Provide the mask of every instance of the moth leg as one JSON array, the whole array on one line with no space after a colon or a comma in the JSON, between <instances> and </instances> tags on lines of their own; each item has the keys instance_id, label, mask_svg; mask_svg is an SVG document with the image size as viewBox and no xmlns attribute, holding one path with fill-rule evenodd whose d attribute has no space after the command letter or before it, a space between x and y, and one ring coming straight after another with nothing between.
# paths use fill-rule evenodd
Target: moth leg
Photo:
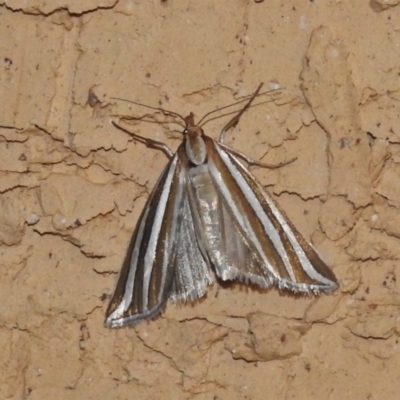
<instances>
[{"instance_id":1,"label":"moth leg","mask_svg":"<svg viewBox=\"0 0 400 400\"><path fill-rule=\"evenodd\" d=\"M239 113L234 116L225 126L221 131L220 135L219 142L222 143L224 142L225 134L231 128L236 126L239 121L240 118L243 114L251 105L251 104L258 95L263 85L263 83L261 83L253 95L245 105L239 112Z\"/></svg>"},{"instance_id":2,"label":"moth leg","mask_svg":"<svg viewBox=\"0 0 400 400\"><path fill-rule=\"evenodd\" d=\"M142 143L147 147L157 149L162 151L170 158L172 158L174 154L168 146L164 143L148 138L141 136L131 132L123 127L112 121L112 124L117 128L128 134L141 143Z\"/></svg>"},{"instance_id":3,"label":"moth leg","mask_svg":"<svg viewBox=\"0 0 400 400\"><path fill-rule=\"evenodd\" d=\"M258 166L265 168L274 169L282 167L287 165L290 164L295 161L299 157L295 157L287 161L286 161L276 164L262 163L264 162L257 161L249 157L241 152L222 143L220 143L220 146L224 148L227 152L232 154L242 159L248 163L249 165L253 165Z\"/></svg>"}]
</instances>

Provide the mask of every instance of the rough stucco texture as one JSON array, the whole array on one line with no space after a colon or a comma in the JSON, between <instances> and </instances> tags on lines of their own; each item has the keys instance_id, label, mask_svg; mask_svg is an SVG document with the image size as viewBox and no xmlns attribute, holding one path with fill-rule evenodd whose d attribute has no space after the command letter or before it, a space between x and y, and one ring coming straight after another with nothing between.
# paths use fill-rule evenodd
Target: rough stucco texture
<instances>
[{"instance_id":1,"label":"rough stucco texture","mask_svg":"<svg viewBox=\"0 0 400 400\"><path fill-rule=\"evenodd\" d=\"M0 1L0 399L223 399L399 399L400 388L400 202L400 1L251 0L55 1L11 1ZM275 290L259 291L236 285L212 286L202 301L177 307L170 303L161 317L133 328L111 330L103 326L104 315L138 217L167 160L163 153L147 148L110 124L120 116L138 116L151 111L111 98L117 97L172 110L187 116L192 110L197 117L250 95L262 81L266 88L283 87L279 95L249 110L227 137L228 144L252 157L273 164L297 157L297 161L277 170L253 168L254 173L301 232L316 247L338 278L341 288L329 297L293 297ZM176 149L182 139L175 125L134 122L130 130ZM216 138L229 117L217 119L205 126L207 135Z\"/></svg>"}]
</instances>

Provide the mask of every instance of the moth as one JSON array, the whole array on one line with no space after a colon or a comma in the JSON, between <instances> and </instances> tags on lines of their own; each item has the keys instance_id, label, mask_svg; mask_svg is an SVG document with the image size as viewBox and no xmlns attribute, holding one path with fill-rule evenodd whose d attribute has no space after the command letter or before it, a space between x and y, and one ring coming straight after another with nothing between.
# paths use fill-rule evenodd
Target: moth
<instances>
[{"instance_id":1,"label":"moth","mask_svg":"<svg viewBox=\"0 0 400 400\"><path fill-rule=\"evenodd\" d=\"M310 294L330 293L338 287L335 276L311 245L307 242L256 179L245 164L280 168L282 164L273 166L256 162L238 151L224 144L224 134L238 123L240 117L249 107L260 92L262 83L246 104L228 123L222 130L218 142L205 135L200 123L212 113L207 114L195 125L193 112L185 118L175 113L155 108L183 121L183 141L174 154L165 144L131 133L114 122L112 123L148 146L163 150L170 159L149 197L135 229L112 297L106 313L105 325L111 327L133 325L143 320L154 318L161 313L169 299L175 302L193 301L205 295L208 285L212 284L215 277L223 281L238 281L263 288L274 286L297 293Z\"/></svg>"}]
</instances>

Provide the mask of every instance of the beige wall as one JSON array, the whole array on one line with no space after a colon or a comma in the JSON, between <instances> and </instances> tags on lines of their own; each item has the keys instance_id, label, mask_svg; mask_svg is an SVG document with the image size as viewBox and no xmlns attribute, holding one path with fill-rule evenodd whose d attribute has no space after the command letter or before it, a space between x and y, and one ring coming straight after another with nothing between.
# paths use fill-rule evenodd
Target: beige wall
<instances>
[{"instance_id":1,"label":"beige wall","mask_svg":"<svg viewBox=\"0 0 400 400\"><path fill-rule=\"evenodd\" d=\"M399 313L400 298L400 106L400 1L280 0L122 1L8 1L0 6L0 399L398 399L400 386ZM200 117L209 111L251 95L261 81L266 89L284 88L279 96L248 111L227 138L228 144L256 159L275 164L297 156L296 162L276 170L252 169L304 236L311 240L336 275L342 288L330 296L297 298L273 289L263 293L237 285L227 288L212 287L205 298L193 305L168 305L161 318L132 327L113 331L103 326L104 314L133 229L147 198L168 159L162 153L146 148L110 124L122 116L138 116L150 110L110 98L117 97ZM176 148L181 140L178 126L134 122L130 130ZM206 134L216 139L228 116L205 125Z\"/></svg>"}]
</instances>

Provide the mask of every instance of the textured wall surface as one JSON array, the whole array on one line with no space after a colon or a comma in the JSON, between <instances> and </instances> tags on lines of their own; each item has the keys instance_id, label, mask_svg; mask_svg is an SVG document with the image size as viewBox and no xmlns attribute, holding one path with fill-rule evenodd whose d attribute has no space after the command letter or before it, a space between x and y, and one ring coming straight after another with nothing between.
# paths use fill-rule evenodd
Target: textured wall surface
<instances>
[{"instance_id":1,"label":"textured wall surface","mask_svg":"<svg viewBox=\"0 0 400 400\"><path fill-rule=\"evenodd\" d=\"M30 1L4 0L0 6L0 399L206 399L399 399L400 386L400 48L400 1L369 0L264 0L150 0ZM249 110L227 137L227 143L253 158L275 164L298 156L294 163L275 170L251 168L300 231L315 246L339 279L340 289L328 297L294 297L274 289L261 291L237 285L212 286L198 303L176 306L170 303L160 318L134 327L114 330L103 327L104 315L138 217L167 160L164 153L147 148L110 124L122 116L138 116L151 111L113 98L121 98L200 117L207 112L242 99L253 92L261 81L267 89L282 87L280 94ZM181 139L178 126L134 122L131 131L165 143L175 150ZM206 133L214 139L230 117L221 117L204 126Z\"/></svg>"}]
</instances>

